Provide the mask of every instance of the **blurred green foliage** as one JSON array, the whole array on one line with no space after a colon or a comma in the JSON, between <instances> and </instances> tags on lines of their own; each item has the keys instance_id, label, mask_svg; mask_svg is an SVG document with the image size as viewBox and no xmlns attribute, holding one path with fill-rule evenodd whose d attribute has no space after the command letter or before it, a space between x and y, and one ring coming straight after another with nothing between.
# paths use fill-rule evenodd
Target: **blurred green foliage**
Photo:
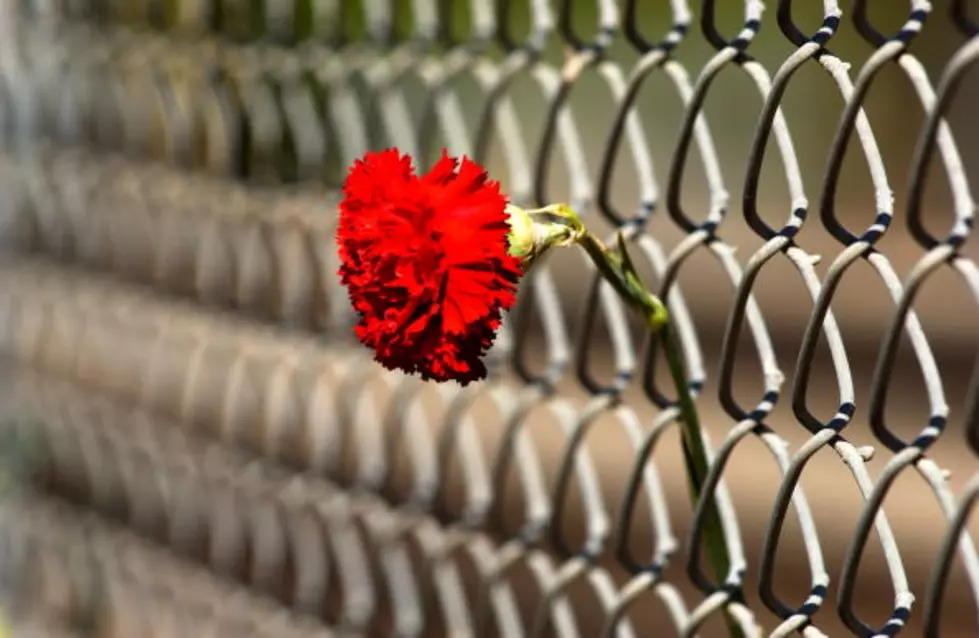
<instances>
[{"instance_id":1,"label":"blurred green foliage","mask_svg":"<svg viewBox=\"0 0 979 638\"><path fill-rule=\"evenodd\" d=\"M414 36L420 3L408 0L133 0L112 3L114 16L129 24L150 20L159 31L180 25L181 32L218 33L235 42L261 42L284 46L316 41L333 44L362 42L368 34L369 6L389 8L391 47ZM843 103L841 92L818 62L811 59L793 77L781 105L787 118L806 192L817 192L824 175L827 149L837 127ZM704 110L732 199L738 198L743 165L756 125L763 98L753 78L730 64L712 82ZM865 104L879 149L886 160L891 189L902 194L916 135L924 116L921 101L905 75L890 64L875 79ZM295 131L286 130L274 148L260 148L249 122L256 109L242 105L240 72L223 69L218 74L236 106L242 161L235 172L290 182L297 179ZM685 110L673 81L663 72L653 72L644 85L636 103L657 168L657 180L664 182ZM616 108L605 77L590 69L574 84L569 101L589 167L595 171ZM944 64L965 39L948 20L946 3L939 3L911 48L936 85ZM875 192L857 144L852 141L838 195L840 202L864 216L873 213ZM775 14L779 3L769 1L760 30L748 50L772 76L796 48L781 32ZM852 5L844 1L841 25L829 44L830 52L850 64L851 80L877 47L863 38L853 24ZM510 91L531 149L536 147L547 106L538 84L522 76ZM701 2L690 2L694 20L675 55L693 84L699 71L716 52L701 33ZM659 40L672 26L671 3L664 0L638 0L636 22L648 40ZM449 31L464 40L470 32L474 5L492 0L431 0L449 20ZM875 2L868 9L873 24L886 35L897 33L907 16L907 2ZM763 192L781 210L787 206L785 182L772 141L763 172ZM462 77L454 85L470 130L475 131L485 98L471 77ZM979 106L979 92L972 83L949 116L959 135L966 138L975 128L973 113ZM714 2L718 30L728 38L737 37L744 20L744 2ZM596 31L599 0L571 0L573 28L585 37ZM822 23L822 2L794 3L794 20L802 33L815 33ZM419 78L410 74L400 84L417 124L430 94ZM507 22L517 40L529 34L531 0L510 0ZM616 38L605 56L627 74L640 54L622 37ZM683 187L696 206L705 205L704 171L694 156ZM327 87L314 79L316 68L303 79L326 127ZM336 186L344 171L333 140L322 170L324 184ZM365 99L363 106L374 145L392 145L376 119L376 108ZM565 54L560 38L553 37L542 59L559 69ZM628 173L617 194L628 207L636 202L635 182ZM281 108L283 79L269 74L262 79ZM979 145L967 144L961 149L967 166L979 165ZM489 159L491 170L505 172L499 149L494 149ZM506 53L493 42L485 54L499 61ZM559 174L555 179L556 198L563 199L566 186ZM564 2L551 0L555 14ZM437 54L442 44L434 43L432 52Z\"/></svg>"}]
</instances>

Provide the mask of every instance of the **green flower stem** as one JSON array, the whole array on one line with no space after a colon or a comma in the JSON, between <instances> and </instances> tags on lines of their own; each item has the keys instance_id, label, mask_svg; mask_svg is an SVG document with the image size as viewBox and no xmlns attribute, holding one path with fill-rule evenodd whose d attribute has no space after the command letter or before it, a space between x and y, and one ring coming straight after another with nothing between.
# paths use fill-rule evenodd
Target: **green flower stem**
<instances>
[{"instance_id":1,"label":"green flower stem","mask_svg":"<svg viewBox=\"0 0 979 638\"><path fill-rule=\"evenodd\" d=\"M685 462L693 503L699 501L709 468L709 462L697 411L685 382L686 377L673 326L667 322L658 334L678 396L678 402L681 414L681 429ZM725 533L717 503L712 499L705 511L703 520L704 530L703 537L708 560L719 583L726 583L731 565ZM743 637L740 627L729 614L725 615L731 637Z\"/></svg>"},{"instance_id":2,"label":"green flower stem","mask_svg":"<svg viewBox=\"0 0 979 638\"><path fill-rule=\"evenodd\" d=\"M678 399L684 458L693 504L699 501L710 465L697 410L689 390L679 342L666 305L643 284L629 255L623 235L619 233L617 250L611 250L584 226L574 209L565 204L553 204L542 208L527 210L511 205L507 208L511 230L509 237L510 253L521 258L526 272L549 248L577 244L584 249L602 275L631 307L642 315L651 331L653 338L658 339L667 362ZM703 535L707 558L719 582L726 582L731 563L724 529L716 502L712 499L705 510ZM743 633L731 614L725 614L730 636L741 637Z\"/></svg>"},{"instance_id":3,"label":"green flower stem","mask_svg":"<svg viewBox=\"0 0 979 638\"><path fill-rule=\"evenodd\" d=\"M623 238L619 236L619 252L615 253L606 248L598 238L586 231L580 235L578 243L588 254L598 269L632 307L642 314L654 337L658 339L666 360L678 399L684 458L693 503L698 503L710 465L697 410L689 390L681 350L667 307L641 283L626 250ZM712 500L704 514L704 539L708 560L719 582L726 582L731 563L723 527L717 504ZM731 637L742 637L743 633L730 614L725 614Z\"/></svg>"}]
</instances>

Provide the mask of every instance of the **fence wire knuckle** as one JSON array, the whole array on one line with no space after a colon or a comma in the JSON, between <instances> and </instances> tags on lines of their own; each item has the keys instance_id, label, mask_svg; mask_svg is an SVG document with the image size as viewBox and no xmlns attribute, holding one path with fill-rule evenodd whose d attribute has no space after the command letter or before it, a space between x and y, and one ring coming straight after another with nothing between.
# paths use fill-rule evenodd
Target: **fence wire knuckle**
<instances>
[{"instance_id":1,"label":"fence wire knuckle","mask_svg":"<svg viewBox=\"0 0 979 638\"><path fill-rule=\"evenodd\" d=\"M634 637L657 635L825 636L974 635L979 627L979 556L975 544L979 475L979 268L973 243L976 127L957 113L974 111L979 25L969 2L841 3L608 0L309 0L128 2L11 0L0 8L0 606L16 636L379 636ZM516 206L569 202L607 243L626 242L637 269L668 305L711 464L694 501L682 460L680 408L660 350L588 260L551 251L530 271L487 359L488 378L479 385L430 384L381 368L351 335L356 318L338 278L334 236L347 166L367 151L394 146L412 155L418 171L428 170L443 148L486 165ZM706 560L712 512L717 511L729 567L719 575Z\"/></svg>"}]
</instances>

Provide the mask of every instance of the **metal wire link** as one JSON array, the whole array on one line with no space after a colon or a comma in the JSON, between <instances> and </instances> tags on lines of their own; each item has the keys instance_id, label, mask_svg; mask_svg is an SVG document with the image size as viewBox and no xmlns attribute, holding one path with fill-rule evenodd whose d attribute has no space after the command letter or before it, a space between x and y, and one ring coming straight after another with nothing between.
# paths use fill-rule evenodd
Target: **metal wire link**
<instances>
[{"instance_id":1,"label":"metal wire link","mask_svg":"<svg viewBox=\"0 0 979 638\"><path fill-rule=\"evenodd\" d=\"M47 631L17 633L26 636L60 636L85 635L84 616L94 614L100 626L118 636L137 631L146 636L176 636L187 630L206 631L211 635L282 636L314 636L323 638L345 634L330 631L284 611L272 601L214 576L209 572L166 553L145 540L87 512L80 512L61 501L41 497L5 505L5 512L14 522L4 533L4 540L21 543L37 561L29 570L32 587L36 588L32 603L34 613L52 628ZM67 564L72 582L65 583L62 572ZM51 621L60 615L63 628Z\"/></svg>"},{"instance_id":2,"label":"metal wire link","mask_svg":"<svg viewBox=\"0 0 979 638\"><path fill-rule=\"evenodd\" d=\"M724 620L744 636L894 635L913 627L928 637L979 629L979 565L972 514L979 496L979 361L966 391L942 357L950 348L976 355L975 314L949 336L929 326L935 290L958 281L957 294L979 303L970 129L953 130L952 111L979 56L979 31L965 1L910 0L898 29L883 28L865 0L822 0L819 19L806 28L796 18L817 3L743 1L733 32L731 3L617 0L314 1L11 2L0 11L0 408L22 440L37 439L44 454L28 490L5 502L0 539L38 559L28 572L23 619L43 635L81 635L80 619L97 608L111 635L219 635L716 636ZM549 255L527 278L489 361L489 379L476 387L435 386L379 369L351 339L352 312L337 278L332 236L345 168L368 149L397 145L427 169L443 147L489 166L518 206L568 201L601 233L621 233L669 308L684 352L689 388L704 413L711 465L701 497L688 511L677 438L679 411L661 376L661 356L587 260ZM924 124L900 131L916 143L905 193L898 193L885 119L870 104L887 75L900 77ZM786 103L815 78L840 105L817 187L808 182L804 121ZM729 81L746 83L759 99L745 158L724 147L730 123L713 110L728 99ZM790 366L782 353L786 315L771 302L768 279L781 270L807 301ZM845 323L854 300L844 291L869 277L887 293L879 305L859 299L876 321L873 338L853 336ZM706 572L704 518L712 503L720 511L730 562L726 575ZM843 531L822 524L827 491L847 485L861 500ZM658 89L681 106L665 167L661 124L646 99ZM898 523L906 489L930 519L931 549ZM936 80L920 43L932 30L958 39ZM850 160L866 169L874 204L844 202ZM772 500L758 507L758 489L736 469L745 457L770 470ZM732 293L709 303L689 293L697 277L711 277ZM925 193L936 167L949 188L946 218ZM910 386L928 407L920 418L900 413ZM765 161L783 180L788 204L774 204ZM861 591L868 579L894 595L885 604ZM867 393L859 385L860 358L875 360ZM861 39L867 59L848 60L846 37ZM815 468L826 455L840 459L830 481ZM970 475L954 481L945 468L951 458ZM769 37L790 50L772 64Z\"/></svg>"}]
</instances>

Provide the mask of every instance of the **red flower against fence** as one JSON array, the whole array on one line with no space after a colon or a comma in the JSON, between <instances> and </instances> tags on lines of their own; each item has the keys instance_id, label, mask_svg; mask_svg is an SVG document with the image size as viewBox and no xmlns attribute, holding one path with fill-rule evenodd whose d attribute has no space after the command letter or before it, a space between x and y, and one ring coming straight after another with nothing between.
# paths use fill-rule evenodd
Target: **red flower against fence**
<instances>
[{"instance_id":1,"label":"red flower against fence","mask_svg":"<svg viewBox=\"0 0 979 638\"><path fill-rule=\"evenodd\" d=\"M341 264L339 273L359 318L355 333L385 367L420 374L425 380L455 380L464 385L487 375L482 358L493 342L503 313L515 303L515 288L522 274L550 248L578 245L588 256L602 278L645 320L666 359L678 398L684 455L694 499L701 493L710 465L695 403L690 393L680 345L674 335L665 304L644 285L627 251L627 240L620 231L616 248L612 250L586 228L574 210L566 204L553 204L529 211L508 204L497 183L489 180L484 169L467 159L458 161L444 154L427 175L416 176L409 157L391 149L367 155L353 165L344 187L337 234ZM711 502L704 526L708 557L718 578L725 578L730 564L726 534L716 503Z\"/></svg>"},{"instance_id":2,"label":"red flower against fence","mask_svg":"<svg viewBox=\"0 0 979 638\"><path fill-rule=\"evenodd\" d=\"M420 374L424 380L455 380L464 385L487 375L482 358L491 346L501 322L501 313L514 305L516 285L521 275L520 260L508 254L507 198L482 167L464 157L461 162L444 154L426 175L417 176L408 156L391 149L365 155L353 165L345 182L337 232L340 262L339 275L360 318L355 329L358 339L374 351L375 359L387 368Z\"/></svg>"}]
</instances>

